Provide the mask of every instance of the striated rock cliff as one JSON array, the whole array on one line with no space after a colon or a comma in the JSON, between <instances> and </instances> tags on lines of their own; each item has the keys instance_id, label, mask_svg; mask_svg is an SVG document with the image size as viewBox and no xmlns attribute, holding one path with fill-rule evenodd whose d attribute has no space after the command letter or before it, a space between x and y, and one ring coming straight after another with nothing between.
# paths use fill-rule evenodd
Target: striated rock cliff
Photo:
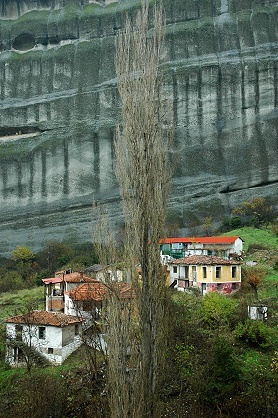
<instances>
[{"instance_id":1,"label":"striated rock cliff","mask_svg":"<svg viewBox=\"0 0 278 418\"><path fill-rule=\"evenodd\" d=\"M121 114L114 69L114 42L117 31L123 27L126 12L134 14L139 1L97 2L86 0L2 0L0 8L0 200L0 253L8 252L18 244L29 244L34 251L49 239L90 241L92 224L95 220L91 202L108 203L112 219L117 225L122 223L118 188L113 171L113 143L114 127ZM169 222L174 222L185 228L202 223L205 216L212 215L215 221L230 213L230 209L246 200L258 195L266 197L277 206L278 183L278 0L164 0L167 22L166 48L161 65L165 82L164 93L173 99L173 111L176 131L171 153L174 170L173 185L169 205Z\"/></svg>"}]
</instances>

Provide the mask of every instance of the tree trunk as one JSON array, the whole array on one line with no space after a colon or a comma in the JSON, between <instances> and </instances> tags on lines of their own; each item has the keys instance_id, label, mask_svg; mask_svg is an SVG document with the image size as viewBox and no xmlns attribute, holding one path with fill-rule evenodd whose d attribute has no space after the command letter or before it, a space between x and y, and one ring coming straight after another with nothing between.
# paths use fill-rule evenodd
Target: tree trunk
<instances>
[{"instance_id":1,"label":"tree trunk","mask_svg":"<svg viewBox=\"0 0 278 418\"><path fill-rule=\"evenodd\" d=\"M131 388L131 397L139 401L143 409L134 416L147 418L157 416L156 403L160 373L159 367L163 349L163 309L162 297L165 283L160 262L159 241L164 227L171 173L168 162L168 155L170 139L169 130L164 128L168 121L163 120L163 114L170 114L163 107L159 74L159 63L163 39L164 24L161 8L153 8L152 20L150 20L148 3L144 1L133 23L127 18L124 34L118 35L116 54L116 69L119 91L122 103L122 126L117 128L115 145L116 163L116 173L120 186L125 218L127 236L125 244L126 251L125 257L134 273L132 279L137 295L139 322L139 338L136 385ZM141 271L141 281L139 283L135 265L140 263Z\"/></svg>"}]
</instances>

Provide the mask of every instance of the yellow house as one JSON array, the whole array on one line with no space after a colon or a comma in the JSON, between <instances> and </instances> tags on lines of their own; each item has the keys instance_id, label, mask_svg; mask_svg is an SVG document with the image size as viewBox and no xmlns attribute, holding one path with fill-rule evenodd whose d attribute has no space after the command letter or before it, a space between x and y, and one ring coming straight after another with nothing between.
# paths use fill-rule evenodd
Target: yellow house
<instances>
[{"instance_id":1,"label":"yellow house","mask_svg":"<svg viewBox=\"0 0 278 418\"><path fill-rule=\"evenodd\" d=\"M208 256L194 255L170 261L169 263L170 275L170 285L184 292L186 288L195 287L199 287L202 293L205 294L210 291L218 291L225 294L228 294L239 289L241 282L241 262L231 259L226 259L214 256Z\"/></svg>"}]
</instances>

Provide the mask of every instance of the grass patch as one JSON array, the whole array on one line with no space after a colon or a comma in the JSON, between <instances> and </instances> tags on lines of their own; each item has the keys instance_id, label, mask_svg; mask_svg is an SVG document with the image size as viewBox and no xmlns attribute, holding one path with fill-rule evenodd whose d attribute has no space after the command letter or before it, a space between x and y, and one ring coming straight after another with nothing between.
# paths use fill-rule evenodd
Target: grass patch
<instances>
[{"instance_id":1,"label":"grass patch","mask_svg":"<svg viewBox=\"0 0 278 418\"><path fill-rule=\"evenodd\" d=\"M249 246L252 244L259 244L265 248L278 248L278 237L273 233L271 229L261 229L250 227L243 227L228 232L223 234L223 236L240 236L244 240L243 247L244 251L248 251Z\"/></svg>"},{"instance_id":2,"label":"grass patch","mask_svg":"<svg viewBox=\"0 0 278 418\"><path fill-rule=\"evenodd\" d=\"M242 227L223 234L225 236L239 236L244 240L243 247L246 257L244 258L244 262L254 259L258 264L267 268L267 276L258 287L259 300L266 300L270 298L278 298L278 271L276 272L273 267L276 251L278 247L278 238L274 233L271 228L266 228L262 229L251 227ZM244 284L245 293L252 295L251 286L249 289L249 285Z\"/></svg>"},{"instance_id":3,"label":"grass patch","mask_svg":"<svg viewBox=\"0 0 278 418\"><path fill-rule=\"evenodd\" d=\"M0 320L6 319L8 315L9 316L13 315L25 307L31 304L37 307L37 309L44 309L44 286L36 287L30 289L24 289L12 292L8 292L0 294L0 307L1 305L0 314Z\"/></svg>"},{"instance_id":4,"label":"grass patch","mask_svg":"<svg viewBox=\"0 0 278 418\"><path fill-rule=\"evenodd\" d=\"M278 297L278 277L274 278L273 276L267 276L261 284L259 285L258 290L259 299L262 300L266 300L270 298L274 298L277 299Z\"/></svg>"},{"instance_id":5,"label":"grass patch","mask_svg":"<svg viewBox=\"0 0 278 418\"><path fill-rule=\"evenodd\" d=\"M26 368L12 368L4 366L5 367L0 367L0 390L6 386L7 380L8 379L21 377L25 375L26 375Z\"/></svg>"},{"instance_id":6,"label":"grass patch","mask_svg":"<svg viewBox=\"0 0 278 418\"><path fill-rule=\"evenodd\" d=\"M267 276L267 281L272 282L277 282L278 284L278 272L274 273L269 273Z\"/></svg>"}]
</instances>

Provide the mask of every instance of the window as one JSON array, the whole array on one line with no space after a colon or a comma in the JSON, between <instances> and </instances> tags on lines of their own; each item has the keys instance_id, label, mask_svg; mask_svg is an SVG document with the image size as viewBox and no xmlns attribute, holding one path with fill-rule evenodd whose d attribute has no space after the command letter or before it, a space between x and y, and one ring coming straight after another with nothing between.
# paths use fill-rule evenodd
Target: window
<instances>
[{"instance_id":1,"label":"window","mask_svg":"<svg viewBox=\"0 0 278 418\"><path fill-rule=\"evenodd\" d=\"M221 267L217 266L216 269L216 278L221 278Z\"/></svg>"},{"instance_id":2,"label":"window","mask_svg":"<svg viewBox=\"0 0 278 418\"><path fill-rule=\"evenodd\" d=\"M207 277L207 267L203 267L203 278L206 279Z\"/></svg>"},{"instance_id":3,"label":"window","mask_svg":"<svg viewBox=\"0 0 278 418\"><path fill-rule=\"evenodd\" d=\"M184 266L184 277L187 279L189 276L189 267L188 266Z\"/></svg>"},{"instance_id":4,"label":"window","mask_svg":"<svg viewBox=\"0 0 278 418\"><path fill-rule=\"evenodd\" d=\"M173 273L177 273L177 266L173 266Z\"/></svg>"},{"instance_id":5,"label":"window","mask_svg":"<svg viewBox=\"0 0 278 418\"><path fill-rule=\"evenodd\" d=\"M221 283L218 283L217 286L217 290L220 291L221 291Z\"/></svg>"},{"instance_id":6,"label":"window","mask_svg":"<svg viewBox=\"0 0 278 418\"><path fill-rule=\"evenodd\" d=\"M53 292L53 296L62 296L62 289L54 289Z\"/></svg>"},{"instance_id":7,"label":"window","mask_svg":"<svg viewBox=\"0 0 278 418\"><path fill-rule=\"evenodd\" d=\"M79 335L79 325L77 324L75 324L75 336Z\"/></svg>"},{"instance_id":8,"label":"window","mask_svg":"<svg viewBox=\"0 0 278 418\"><path fill-rule=\"evenodd\" d=\"M45 339L46 335L46 328L44 327L39 327L39 339Z\"/></svg>"},{"instance_id":9,"label":"window","mask_svg":"<svg viewBox=\"0 0 278 418\"><path fill-rule=\"evenodd\" d=\"M22 334L23 326L21 325L17 325L16 323L15 327L16 335L16 340L18 341L22 341Z\"/></svg>"},{"instance_id":10,"label":"window","mask_svg":"<svg viewBox=\"0 0 278 418\"><path fill-rule=\"evenodd\" d=\"M232 266L232 278L236 278L237 269L236 266Z\"/></svg>"},{"instance_id":11,"label":"window","mask_svg":"<svg viewBox=\"0 0 278 418\"><path fill-rule=\"evenodd\" d=\"M236 283L232 283L232 290L236 290Z\"/></svg>"},{"instance_id":12,"label":"window","mask_svg":"<svg viewBox=\"0 0 278 418\"><path fill-rule=\"evenodd\" d=\"M48 348L48 354L53 354L53 348Z\"/></svg>"},{"instance_id":13,"label":"window","mask_svg":"<svg viewBox=\"0 0 278 418\"><path fill-rule=\"evenodd\" d=\"M195 283L196 281L196 274L197 276L196 266L192 266L192 279Z\"/></svg>"},{"instance_id":14,"label":"window","mask_svg":"<svg viewBox=\"0 0 278 418\"><path fill-rule=\"evenodd\" d=\"M184 244L182 243L172 243L172 250L182 250L184 248Z\"/></svg>"}]
</instances>

